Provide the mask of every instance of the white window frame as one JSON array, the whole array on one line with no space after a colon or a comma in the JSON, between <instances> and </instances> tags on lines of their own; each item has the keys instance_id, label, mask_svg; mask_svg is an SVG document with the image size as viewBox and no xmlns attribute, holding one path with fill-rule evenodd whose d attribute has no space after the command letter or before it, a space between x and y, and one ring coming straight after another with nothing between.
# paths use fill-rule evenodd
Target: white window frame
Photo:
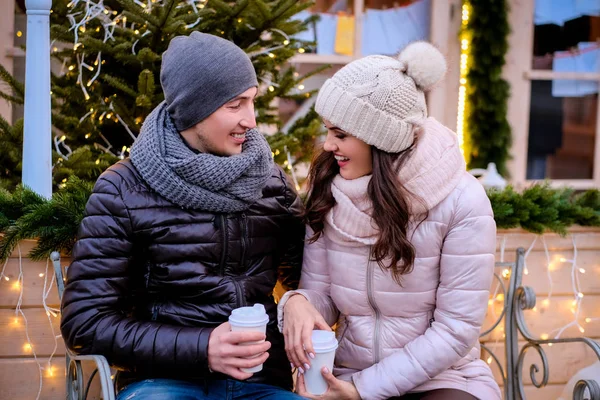
<instances>
[{"instance_id":1,"label":"white window frame","mask_svg":"<svg viewBox=\"0 0 600 400\"><path fill-rule=\"evenodd\" d=\"M461 25L461 14L462 0L431 0L430 36L430 40L447 58L448 72L443 82L428 93L428 108L429 114L445 125L454 130L456 129L456 118L458 107L458 94L460 70L451 66L459 65L460 55L460 46L458 35ZM354 52L352 56L336 55L298 54L289 61L293 64L329 64L344 65L362 56L362 25L364 18L365 0L353 0L354 4L355 29Z\"/></svg>"},{"instance_id":2,"label":"white window frame","mask_svg":"<svg viewBox=\"0 0 600 400\"><path fill-rule=\"evenodd\" d=\"M550 80L559 79L600 81L600 73L557 72L546 70L535 70L531 68L533 57L534 15L535 0L509 0L509 23L511 30L509 37L509 48L503 75L510 85L511 96L509 100L507 118L512 130L513 144L510 152L512 159L508 164L508 169L511 176L511 183L518 188L522 188L538 182L549 182L552 187L562 187L567 186L577 189L588 189L600 187L600 96L597 104L597 111L593 175L592 179L549 179L545 181L535 180L528 180L526 176L527 166L529 126L529 118L531 99L531 80Z\"/></svg>"}]
</instances>

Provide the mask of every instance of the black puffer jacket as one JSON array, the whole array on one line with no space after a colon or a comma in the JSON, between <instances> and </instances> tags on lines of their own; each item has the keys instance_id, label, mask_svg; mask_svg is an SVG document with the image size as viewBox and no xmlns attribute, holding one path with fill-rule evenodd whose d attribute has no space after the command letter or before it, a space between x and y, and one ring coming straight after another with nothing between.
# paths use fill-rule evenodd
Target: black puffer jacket
<instances>
[{"instance_id":1,"label":"black puffer jacket","mask_svg":"<svg viewBox=\"0 0 600 400\"><path fill-rule=\"evenodd\" d=\"M127 159L109 168L99 179L89 200L74 249L62 303L61 332L66 343L75 353L104 355L111 364L124 371L120 376L120 383L152 377L199 380L223 377L209 372L207 360L208 339L213 328L226 321L233 308L258 303L264 304L270 317L266 338L272 343L270 355L261 372L255 374L249 381L291 388L291 370L285 354L283 340L276 327L276 306L271 294L278 278L289 288L296 286L300 272L304 227L298 215L301 211L301 202L280 168L274 167L272 176L263 191L263 198L244 212L232 214L218 214L176 206L152 190L143 180L131 162Z\"/></svg>"}]
</instances>

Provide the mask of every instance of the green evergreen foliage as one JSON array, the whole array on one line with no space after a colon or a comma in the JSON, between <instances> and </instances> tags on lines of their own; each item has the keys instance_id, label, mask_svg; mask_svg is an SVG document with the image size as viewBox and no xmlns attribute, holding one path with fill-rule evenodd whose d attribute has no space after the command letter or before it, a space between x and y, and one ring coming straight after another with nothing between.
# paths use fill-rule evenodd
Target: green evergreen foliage
<instances>
[{"instance_id":1,"label":"green evergreen foliage","mask_svg":"<svg viewBox=\"0 0 600 400\"><path fill-rule=\"evenodd\" d=\"M511 130L507 120L507 103L510 93L509 85L502 77L502 70L505 63L505 56L508 49L508 35L510 31L508 20L508 0L468 0L471 7L471 16L465 28L470 41L469 70L467 76L467 84L465 115L465 140L466 158L469 163L469 168L485 168L491 162L495 163L501 175L508 176L507 163L512 141Z\"/></svg>"}]
</instances>

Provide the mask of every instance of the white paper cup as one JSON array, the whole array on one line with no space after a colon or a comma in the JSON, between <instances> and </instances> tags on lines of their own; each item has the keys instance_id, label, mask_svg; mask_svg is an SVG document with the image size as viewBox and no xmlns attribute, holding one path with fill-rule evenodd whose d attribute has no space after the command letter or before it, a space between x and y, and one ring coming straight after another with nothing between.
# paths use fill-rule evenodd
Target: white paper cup
<instances>
[{"instance_id":1,"label":"white paper cup","mask_svg":"<svg viewBox=\"0 0 600 400\"><path fill-rule=\"evenodd\" d=\"M304 372L306 390L311 394L316 395L322 395L327 391L328 385L322 375L321 371L323 367L327 367L329 371L333 371L333 366L335 357L335 353L338 346L338 343L335 337L335 332L320 330L313 330L312 335L312 342L315 353L315 358L311 360L311 368Z\"/></svg>"},{"instance_id":2,"label":"white paper cup","mask_svg":"<svg viewBox=\"0 0 600 400\"><path fill-rule=\"evenodd\" d=\"M231 326L231 330L235 332L247 331L266 333L266 327L269 321L269 318L262 304L256 304L252 307L242 307L233 310L229 318L229 322ZM261 364L252 368L242 368L241 370L248 373L255 373L261 371L263 366L262 364ZM259 341L241 343L241 345L250 345L264 342L264 340ZM248 357L249 359L261 356L257 355L253 357Z\"/></svg>"}]
</instances>

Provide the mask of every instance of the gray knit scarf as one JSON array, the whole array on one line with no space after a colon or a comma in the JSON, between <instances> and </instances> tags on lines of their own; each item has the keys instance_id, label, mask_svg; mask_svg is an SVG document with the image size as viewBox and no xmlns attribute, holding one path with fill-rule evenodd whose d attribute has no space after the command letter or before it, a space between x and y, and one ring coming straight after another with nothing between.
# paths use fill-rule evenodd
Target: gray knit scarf
<instances>
[{"instance_id":1,"label":"gray knit scarf","mask_svg":"<svg viewBox=\"0 0 600 400\"><path fill-rule=\"evenodd\" d=\"M147 117L142 127L140 135L132 146L130 156L134 165L148 185L161 195L181 207L216 212L237 212L245 210L262 196L262 191L272 172L273 162L270 148L264 137L254 129L248 131L240 154L227 157L222 157L205 153L196 154L184 143L183 139L175 127L167 110L166 103L162 102Z\"/></svg>"}]
</instances>

